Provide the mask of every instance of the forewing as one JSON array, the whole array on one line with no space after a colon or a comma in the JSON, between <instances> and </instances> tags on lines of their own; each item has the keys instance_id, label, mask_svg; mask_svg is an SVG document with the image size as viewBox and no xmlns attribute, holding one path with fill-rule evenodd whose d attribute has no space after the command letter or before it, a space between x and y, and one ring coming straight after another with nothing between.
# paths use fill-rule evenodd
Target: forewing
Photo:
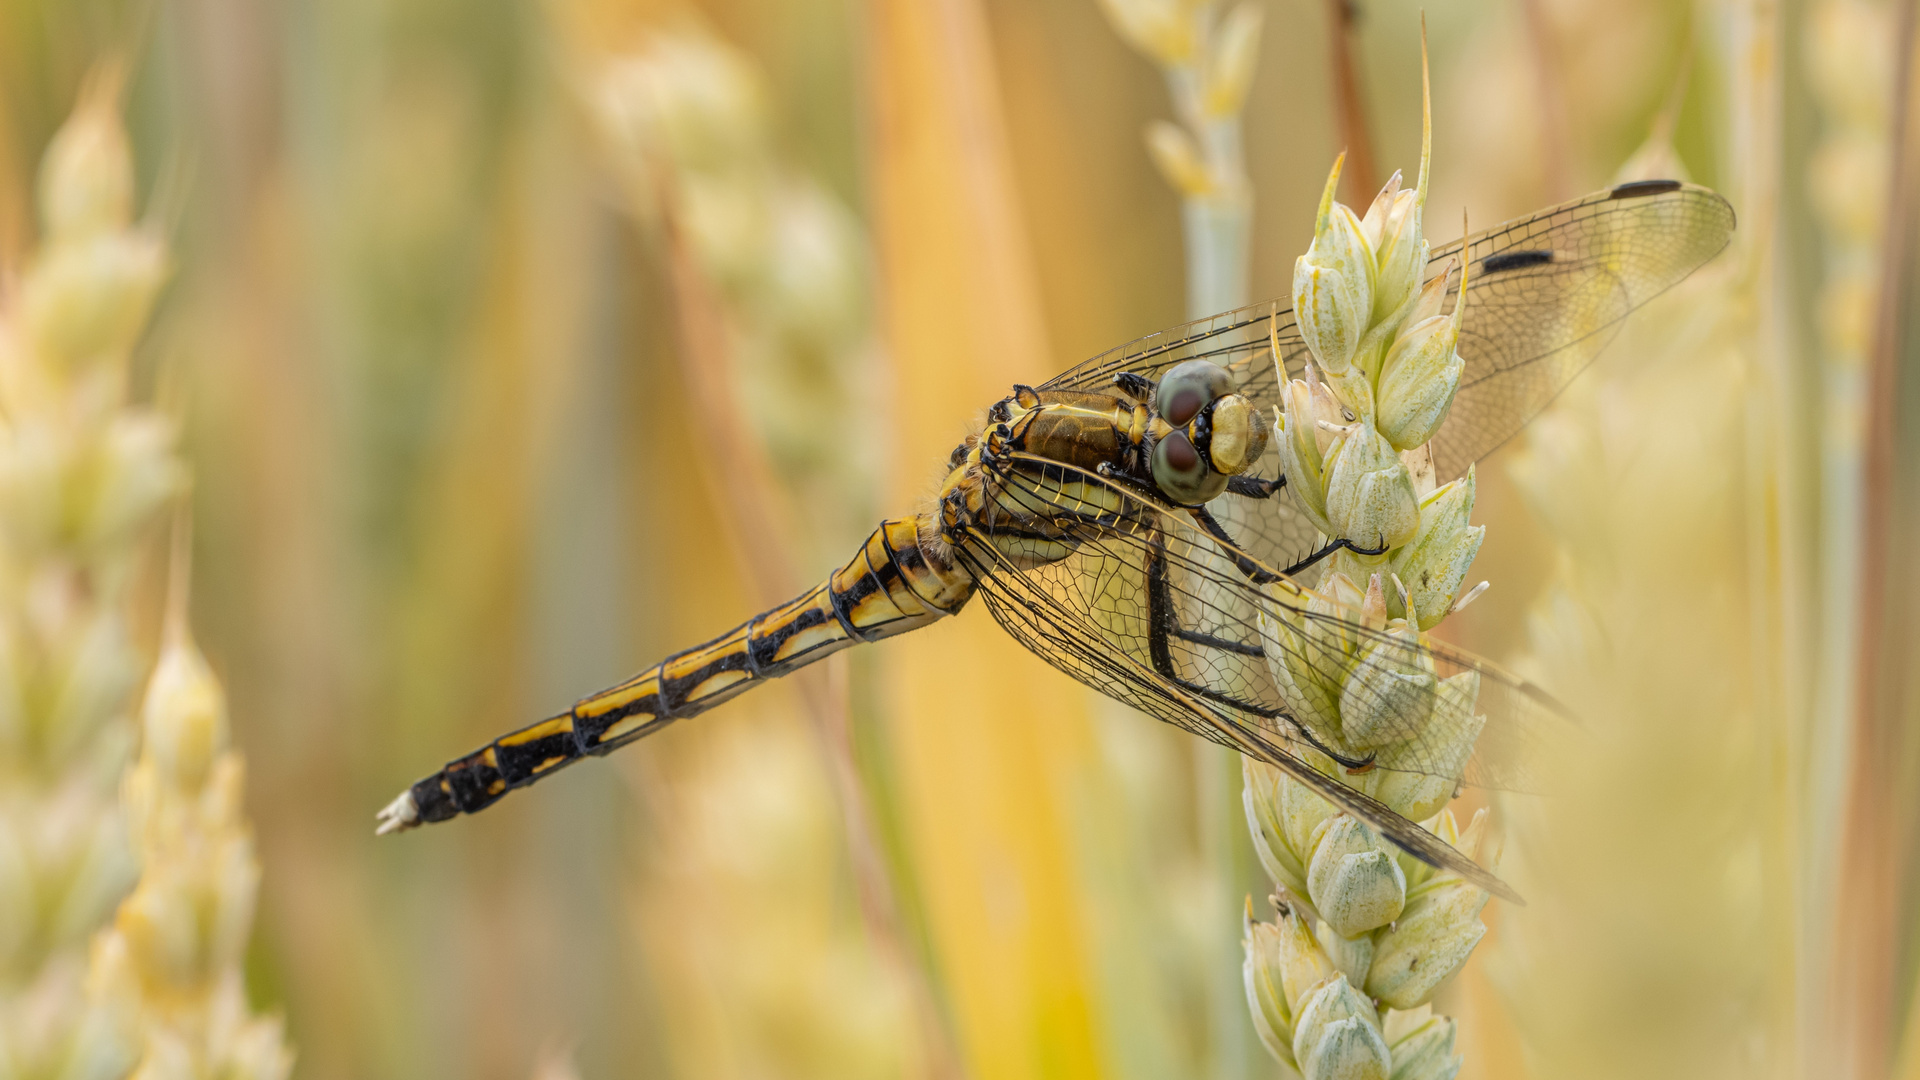
<instances>
[{"instance_id":1,"label":"forewing","mask_svg":"<svg viewBox=\"0 0 1920 1080\"><path fill-rule=\"evenodd\" d=\"M1474 235L1465 246L1472 263L1460 349L1465 362L1462 384L1447 420L1433 442L1437 474L1443 481L1465 473L1466 466L1510 439L1578 374L1608 342L1622 318L1714 257L1729 242L1736 221L1728 201L1708 188L1671 181L1650 181L1616 186ZM1270 342L1275 342L1287 377L1302 378L1309 354L1288 305L1275 300L1213 316L1138 339L1092 358L1049 381L1044 388L1113 392L1111 376L1128 371L1152 379L1178 361L1209 359L1230 371L1238 392L1256 400L1264 410L1279 407L1278 382ZM1464 247L1459 239L1432 251L1428 276L1439 273Z\"/></svg>"},{"instance_id":2,"label":"forewing","mask_svg":"<svg viewBox=\"0 0 1920 1080\"><path fill-rule=\"evenodd\" d=\"M1437 476L1444 480L1464 474L1467 466L1507 441L1548 404L1611 340L1624 316L1679 282L1726 247L1735 226L1734 211L1724 198L1709 189L1670 181L1652 181L1618 186L1476 235L1467 249L1471 272L1459 350L1466 366L1447 421L1432 441ZM1437 271L1462 251L1458 240L1435 251L1429 266Z\"/></svg>"},{"instance_id":3,"label":"forewing","mask_svg":"<svg viewBox=\"0 0 1920 1080\"><path fill-rule=\"evenodd\" d=\"M1486 717L1480 752L1467 768L1466 782L1526 791L1525 754L1508 753L1514 742L1532 742L1537 725L1556 722L1545 715L1544 699L1523 682L1475 658L1431 644L1417 646L1361 625L1356 612L1306 609L1301 592L1289 582L1259 586L1235 566L1236 552L1194 525L1189 515L1125 488L1129 512L1089 518L1060 503L1061 485L1036 474L1013 471L1003 478L1002 500L1045 520L1044 531L1072 550L1066 557L1036 565L1006 556L1010 534L982 524L956 550L980 581L980 591L997 620L1027 647L1082 682L1157 718L1285 769L1424 860L1459 872L1493 891L1511 895L1494 877L1365 793L1339 780L1290 711L1273 677L1275 659L1331 674L1346 669L1356 644L1366 646L1375 663L1426 664L1438 678L1474 671L1482 689L1476 699L1450 712L1436 704L1431 715L1400 716L1361 686L1349 689L1356 707L1382 703L1393 763L1375 771L1413 776L1455 776L1460 768L1436 733ZM1049 465L1047 476L1071 475L1078 484L1108 484L1106 480ZM1275 632L1280 619L1289 619L1299 632Z\"/></svg>"},{"instance_id":4,"label":"forewing","mask_svg":"<svg viewBox=\"0 0 1920 1080\"><path fill-rule=\"evenodd\" d=\"M1237 392L1255 399L1264 406L1278 401L1278 381L1269 347L1276 338L1289 371L1298 373L1308 354L1291 309L1285 301L1275 300L1201 319L1146 336L1104 352L1047 381L1041 388L1113 393L1112 376L1126 371L1157 380L1161 371L1189 359L1206 359L1229 370Z\"/></svg>"}]
</instances>

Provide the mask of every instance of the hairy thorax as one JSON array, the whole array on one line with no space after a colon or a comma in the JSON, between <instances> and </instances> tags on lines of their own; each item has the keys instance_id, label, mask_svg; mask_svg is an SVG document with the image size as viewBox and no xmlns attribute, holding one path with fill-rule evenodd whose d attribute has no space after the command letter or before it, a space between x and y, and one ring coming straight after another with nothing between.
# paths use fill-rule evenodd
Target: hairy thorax
<instances>
[{"instance_id":1,"label":"hairy thorax","mask_svg":"<svg viewBox=\"0 0 1920 1080\"><path fill-rule=\"evenodd\" d=\"M970 535L984 541L1015 568L1027 569L1067 557L1076 547L1061 523L1118 522L1132 503L1117 485L1140 482L1142 445L1150 426L1148 407L1115 396L1080 392L1037 391L1023 386L989 409L986 428L957 447L950 459L952 467L920 532L924 539L938 538L938 547L951 548ZM947 551L929 551L930 558L945 558Z\"/></svg>"}]
</instances>

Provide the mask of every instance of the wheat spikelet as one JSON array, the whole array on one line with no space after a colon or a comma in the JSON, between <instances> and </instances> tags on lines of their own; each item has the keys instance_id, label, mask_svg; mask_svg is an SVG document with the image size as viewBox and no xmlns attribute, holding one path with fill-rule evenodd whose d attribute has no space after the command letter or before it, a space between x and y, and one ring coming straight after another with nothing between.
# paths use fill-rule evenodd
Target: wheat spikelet
<instances>
[{"instance_id":1,"label":"wheat spikelet","mask_svg":"<svg viewBox=\"0 0 1920 1080\"><path fill-rule=\"evenodd\" d=\"M224 692L191 637L186 618L188 545L182 527L174 555L176 569L165 641L140 709L140 751L122 783L122 805L141 868L139 881L93 946L91 978L94 992L136 1036L139 1056L136 1080L286 1080L293 1063L278 1020L253 1016L240 969L256 903L260 869L241 803L245 767L232 746Z\"/></svg>"}]
</instances>

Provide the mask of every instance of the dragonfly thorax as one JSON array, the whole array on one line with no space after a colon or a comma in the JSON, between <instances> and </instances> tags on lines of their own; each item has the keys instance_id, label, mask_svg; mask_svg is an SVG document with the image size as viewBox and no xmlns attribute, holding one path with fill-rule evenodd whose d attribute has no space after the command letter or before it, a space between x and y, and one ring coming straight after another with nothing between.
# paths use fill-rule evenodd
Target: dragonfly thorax
<instances>
[{"instance_id":1,"label":"dragonfly thorax","mask_svg":"<svg viewBox=\"0 0 1920 1080\"><path fill-rule=\"evenodd\" d=\"M985 429L957 447L948 461L952 472L942 498L956 489L963 475L1021 460L1032 466L1038 458L1152 491L1179 505L1198 506L1222 494L1230 477L1249 471L1263 453L1268 437L1265 419L1252 398L1233 392L1225 371L1207 361L1190 361L1173 367L1157 385L1142 378L1124 376L1115 380L1121 394L1036 389L1021 385L987 412Z\"/></svg>"},{"instance_id":2,"label":"dragonfly thorax","mask_svg":"<svg viewBox=\"0 0 1920 1080\"><path fill-rule=\"evenodd\" d=\"M1219 369L1199 361L1206 370L1172 371L1158 389L1143 379L1120 383L1121 394L1036 389L1021 385L987 412L985 428L957 447L949 459L950 472L940 491L937 530L945 542L958 544L971 529L992 536L991 544L1016 564L1029 567L1064 558L1074 549L1061 530L1065 522L1114 524L1140 511L1139 497L1123 494L1123 486L1151 493L1181 505L1198 506L1224 493L1229 477L1249 470L1264 450L1267 437L1263 417L1253 401L1220 385Z\"/></svg>"}]
</instances>

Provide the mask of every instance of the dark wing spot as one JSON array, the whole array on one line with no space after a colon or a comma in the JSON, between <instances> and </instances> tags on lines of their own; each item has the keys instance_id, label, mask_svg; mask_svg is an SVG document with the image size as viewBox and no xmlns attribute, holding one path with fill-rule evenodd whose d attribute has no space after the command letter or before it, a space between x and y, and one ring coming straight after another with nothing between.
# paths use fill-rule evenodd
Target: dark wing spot
<instances>
[{"instance_id":1,"label":"dark wing spot","mask_svg":"<svg viewBox=\"0 0 1920 1080\"><path fill-rule=\"evenodd\" d=\"M1481 259L1481 274L1492 274L1540 265L1549 264L1554 261L1554 255L1552 251L1535 249L1504 252Z\"/></svg>"},{"instance_id":2,"label":"dark wing spot","mask_svg":"<svg viewBox=\"0 0 1920 1080\"><path fill-rule=\"evenodd\" d=\"M1683 186L1681 182L1674 180L1646 180L1621 184L1612 188L1609 197L1614 200L1629 199L1662 194L1679 190Z\"/></svg>"}]
</instances>

